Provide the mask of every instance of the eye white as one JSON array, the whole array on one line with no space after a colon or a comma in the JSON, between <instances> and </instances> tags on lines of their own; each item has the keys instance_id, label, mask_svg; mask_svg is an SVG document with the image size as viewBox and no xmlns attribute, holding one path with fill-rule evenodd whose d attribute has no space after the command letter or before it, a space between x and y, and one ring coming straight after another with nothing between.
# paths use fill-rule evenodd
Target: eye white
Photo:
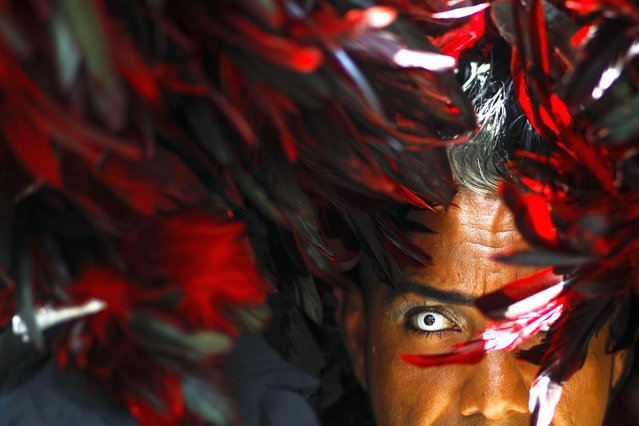
<instances>
[{"instance_id":1,"label":"eye white","mask_svg":"<svg viewBox=\"0 0 639 426\"><path fill-rule=\"evenodd\" d=\"M440 331L446 329L449 321L445 316L439 313L431 311L425 311L417 314L414 319L414 325L419 329L423 331Z\"/></svg>"}]
</instances>

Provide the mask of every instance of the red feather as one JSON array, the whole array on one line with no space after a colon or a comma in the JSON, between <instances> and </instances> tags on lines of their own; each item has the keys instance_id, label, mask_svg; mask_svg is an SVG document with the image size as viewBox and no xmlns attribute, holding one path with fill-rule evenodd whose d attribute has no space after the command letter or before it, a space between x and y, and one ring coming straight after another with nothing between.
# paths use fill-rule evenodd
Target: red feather
<instances>
[{"instance_id":1,"label":"red feather","mask_svg":"<svg viewBox=\"0 0 639 426\"><path fill-rule=\"evenodd\" d=\"M440 36L430 38L433 42L444 54L458 59L461 53L473 47L484 36L485 30L485 10L471 16L468 22L457 28L452 29Z\"/></svg>"},{"instance_id":2,"label":"red feather","mask_svg":"<svg viewBox=\"0 0 639 426\"><path fill-rule=\"evenodd\" d=\"M42 132L29 121L30 116L19 110L19 103L14 98L14 102L10 101L0 108L0 125L4 133L5 138L17 158L28 171L33 174L34 179L40 183L45 183L57 187L61 186L62 180L59 160L52 149L50 137L47 133ZM15 107L18 107L18 114L15 114ZM8 108L10 103L12 107Z\"/></svg>"},{"instance_id":3,"label":"red feather","mask_svg":"<svg viewBox=\"0 0 639 426\"><path fill-rule=\"evenodd\" d=\"M242 223L227 224L203 212L194 211L153 219L147 222L130 238L125 241L123 251L130 264L131 273L141 281L151 283L161 279L168 280L170 285L180 289L182 296L177 313L185 318L190 327L213 329L235 334L237 330L225 317L225 307L239 305L258 305L264 303L269 287L256 269L255 263Z\"/></svg>"},{"instance_id":4,"label":"red feather","mask_svg":"<svg viewBox=\"0 0 639 426\"><path fill-rule=\"evenodd\" d=\"M106 303L105 309L87 318L85 326L68 335L68 341L57 341L58 360L62 363L72 362L82 368L106 389L125 403L133 415L144 425L170 425L191 418L185 409L178 370L167 365L148 336L141 336L133 327L136 315L142 315L167 323L185 333L204 331L235 335L239 332L232 313L235 308L262 306L270 287L259 274L242 224L229 222L218 216L201 211L191 211L150 218L123 238L121 248L126 274L105 265L88 266L69 288L68 293L73 301L79 303L96 298ZM137 389L146 389L155 395L162 407L151 404ZM176 303L166 303L177 297ZM126 376L127 383L119 381Z\"/></svg>"},{"instance_id":5,"label":"red feather","mask_svg":"<svg viewBox=\"0 0 639 426\"><path fill-rule=\"evenodd\" d=\"M512 210L515 219L520 232L530 241L538 246L555 247L557 242L557 230L551 218L547 201L542 196L535 194L521 194L514 185L507 183L502 183L499 188L499 192L507 206Z\"/></svg>"}]
</instances>

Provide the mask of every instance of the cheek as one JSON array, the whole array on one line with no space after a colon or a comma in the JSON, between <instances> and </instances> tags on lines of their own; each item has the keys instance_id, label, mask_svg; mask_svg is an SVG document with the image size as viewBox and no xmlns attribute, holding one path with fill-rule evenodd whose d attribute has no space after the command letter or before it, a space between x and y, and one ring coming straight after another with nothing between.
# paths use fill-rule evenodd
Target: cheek
<instances>
[{"instance_id":1,"label":"cheek","mask_svg":"<svg viewBox=\"0 0 639 426\"><path fill-rule=\"evenodd\" d=\"M381 323L373 320L369 327L367 357L368 389L378 426L405 426L429 424L451 424L455 422L451 416L458 411L458 398L463 381L463 367L452 365L438 368L420 369L400 360L401 353L411 353L411 349L391 332L387 331Z\"/></svg>"},{"instance_id":2,"label":"cheek","mask_svg":"<svg viewBox=\"0 0 639 426\"><path fill-rule=\"evenodd\" d=\"M569 425L598 426L602 424L608 403L612 361L612 356L605 354L603 342L605 340L601 337L593 340L586 360L582 369L577 372L573 377L564 384L562 396L556 411L554 425Z\"/></svg>"}]
</instances>

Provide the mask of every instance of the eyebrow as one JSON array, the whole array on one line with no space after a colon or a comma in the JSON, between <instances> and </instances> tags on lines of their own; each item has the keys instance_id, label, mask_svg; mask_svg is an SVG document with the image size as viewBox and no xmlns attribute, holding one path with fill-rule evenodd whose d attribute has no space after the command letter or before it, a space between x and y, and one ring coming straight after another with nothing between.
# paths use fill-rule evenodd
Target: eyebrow
<instances>
[{"instance_id":1,"label":"eyebrow","mask_svg":"<svg viewBox=\"0 0 639 426\"><path fill-rule=\"evenodd\" d=\"M432 299L442 303L466 305L473 305L475 300L473 297L460 293L451 291L447 291L435 288L425 283L419 283L412 281L403 281L398 286L391 289L386 298L388 303L391 302L399 296L404 294L411 293L421 296L425 298Z\"/></svg>"}]
</instances>

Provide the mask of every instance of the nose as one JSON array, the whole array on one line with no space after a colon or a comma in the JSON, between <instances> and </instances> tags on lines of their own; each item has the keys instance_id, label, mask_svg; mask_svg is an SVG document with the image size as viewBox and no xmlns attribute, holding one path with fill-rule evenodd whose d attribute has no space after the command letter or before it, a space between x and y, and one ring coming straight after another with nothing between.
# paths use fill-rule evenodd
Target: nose
<instances>
[{"instance_id":1,"label":"nose","mask_svg":"<svg viewBox=\"0 0 639 426\"><path fill-rule=\"evenodd\" d=\"M480 415L489 420L498 420L528 413L528 389L520 363L513 353L502 351L495 351L487 354L479 364L473 366L469 366L470 372L463 386L460 399L460 414L467 416Z\"/></svg>"}]
</instances>

